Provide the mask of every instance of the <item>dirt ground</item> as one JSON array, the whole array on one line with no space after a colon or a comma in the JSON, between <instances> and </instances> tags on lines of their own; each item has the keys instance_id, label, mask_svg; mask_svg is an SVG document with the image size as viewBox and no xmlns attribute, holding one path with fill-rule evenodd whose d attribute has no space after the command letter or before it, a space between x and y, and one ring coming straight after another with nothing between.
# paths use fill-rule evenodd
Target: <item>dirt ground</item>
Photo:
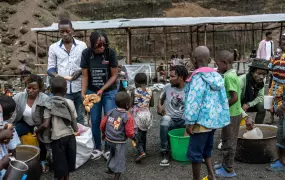
<instances>
[{"instance_id":1,"label":"dirt ground","mask_svg":"<svg viewBox=\"0 0 285 180\"><path fill-rule=\"evenodd\" d=\"M152 128L149 131L147 137L147 157L141 164L137 164L134 162L134 158L135 151L132 147L130 142L128 142L127 157L127 165L126 172L122 176L122 180L186 180L186 179L190 180L192 176L191 164L187 163L177 162L172 160L169 167L160 167L159 164L161 159L159 151L160 147L159 132L160 115L159 117L156 113L156 109L153 108L154 119ZM256 180L260 179L269 180L284 180L285 174L283 173L275 173L266 171L265 169L269 164L249 164L243 163L236 161L236 172L238 176L231 179L236 180ZM76 180L80 179L85 180L112 180L113 176L112 175L108 175L104 172L106 168L106 161L102 158L98 160L90 160L76 171L72 173L70 179L72 180ZM215 145L213 151L213 161L215 162L221 160L221 152L217 148L220 138L220 130L217 130L215 134ZM42 176L41 180L50 180L54 178L52 172ZM207 172L205 164L202 167L202 176L205 176ZM269 112L266 117L269 118Z\"/></svg>"}]
</instances>

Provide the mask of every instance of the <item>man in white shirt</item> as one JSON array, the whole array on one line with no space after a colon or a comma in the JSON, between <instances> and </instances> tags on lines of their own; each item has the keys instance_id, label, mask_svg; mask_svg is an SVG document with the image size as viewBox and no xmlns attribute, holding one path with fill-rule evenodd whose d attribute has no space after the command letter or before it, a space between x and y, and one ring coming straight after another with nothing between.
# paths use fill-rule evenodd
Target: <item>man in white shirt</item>
<instances>
[{"instance_id":1,"label":"man in white shirt","mask_svg":"<svg viewBox=\"0 0 285 180\"><path fill-rule=\"evenodd\" d=\"M48 64L48 73L51 77L55 77L60 76L65 78L67 82L67 91L66 98L70 99L74 102L76 110L78 115L77 122L83 124L84 124L84 115L83 104L81 94L81 69L80 67L82 51L87 48L85 43L74 38L73 37L73 29L71 21L67 20L61 20L58 24L59 33L62 39L57 42L53 44L49 47Z\"/></svg>"},{"instance_id":2,"label":"man in white shirt","mask_svg":"<svg viewBox=\"0 0 285 180\"><path fill-rule=\"evenodd\" d=\"M265 34L266 38L259 43L259 47L257 53L257 58L266 59L266 60L270 60L270 59L274 54L273 55L274 49L274 45L272 39L272 32L268 32Z\"/></svg>"}]
</instances>

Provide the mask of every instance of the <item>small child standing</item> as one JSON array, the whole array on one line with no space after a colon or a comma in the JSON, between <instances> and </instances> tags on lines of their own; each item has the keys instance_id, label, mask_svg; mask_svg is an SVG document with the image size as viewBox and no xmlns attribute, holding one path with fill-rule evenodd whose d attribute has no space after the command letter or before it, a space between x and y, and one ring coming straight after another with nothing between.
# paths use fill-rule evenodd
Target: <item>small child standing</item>
<instances>
[{"instance_id":1,"label":"small child standing","mask_svg":"<svg viewBox=\"0 0 285 180\"><path fill-rule=\"evenodd\" d=\"M230 115L231 123L227 126L222 129L222 142L223 160L222 164L218 164L215 166L216 172L216 176L221 177L232 177L236 176L234 169L234 160L235 152L237 144L239 130L240 126L242 111L240 99L241 90L240 87L240 82L237 75L236 71L232 68L233 58L234 60L233 54L228 51L219 52L215 61L218 67L219 73L223 74L225 86L228 102L230 109ZM251 118L247 118L247 127Z\"/></svg>"},{"instance_id":2,"label":"small child standing","mask_svg":"<svg viewBox=\"0 0 285 180\"><path fill-rule=\"evenodd\" d=\"M211 152L213 147L215 129L227 126L230 122L229 108L226 95L223 78L212 68L207 67L210 61L210 53L208 48L204 46L199 46L194 51L191 59L196 69L188 80L186 80L185 89L185 103L184 116L186 127L186 132L190 135L190 139L187 156L192 161L193 180L200 180L200 173L201 165L204 159L207 167L209 180L214 180L215 178L212 166Z\"/></svg>"},{"instance_id":3,"label":"small child standing","mask_svg":"<svg viewBox=\"0 0 285 180\"><path fill-rule=\"evenodd\" d=\"M51 141L51 145L53 157L54 169L54 177L60 180L69 180L69 173L75 171L76 155L76 142L74 134L78 129L76 120L77 116L74 104L71 100L64 98L66 91L66 80L61 77L56 77L51 79L51 93L54 95L48 99L45 103L41 105L44 109L43 116L44 120L43 124L39 126L40 127L34 131L37 136L50 136L43 139L49 138ZM52 134L45 134L46 131Z\"/></svg>"},{"instance_id":4,"label":"small child standing","mask_svg":"<svg viewBox=\"0 0 285 180\"><path fill-rule=\"evenodd\" d=\"M15 131L13 126L11 126L6 122L5 121L10 119L12 115L15 110L16 106L16 104L12 97L1 95L0 96L0 119L1 125L4 130L0 130L6 132L7 138L0 142L0 159L1 159L10 153L15 157L16 155L16 147L21 143L19 138L17 132ZM5 170L1 170L3 171L0 171L0 179L2 179L4 174L5 172ZM12 131L13 135L11 137L11 133Z\"/></svg>"},{"instance_id":5,"label":"small child standing","mask_svg":"<svg viewBox=\"0 0 285 180\"><path fill-rule=\"evenodd\" d=\"M126 154L126 144L127 138L134 138L134 120L132 115L128 111L130 107L130 97L127 92L122 91L117 94L115 98L115 102L118 107L108 112L101 122L100 127L103 136L101 138L106 139L107 143L110 148L110 155L107 161L107 167L108 165L107 174L115 174L114 180L119 180L121 173L125 172Z\"/></svg>"},{"instance_id":6,"label":"small child standing","mask_svg":"<svg viewBox=\"0 0 285 180\"><path fill-rule=\"evenodd\" d=\"M131 101L132 113L134 117L135 123L135 133L136 141L137 155L136 162L139 162L146 157L146 139L147 131L150 127L152 123L152 116L149 108L154 106L154 102L152 90L151 89L146 87L147 85L147 75L144 73L137 73L134 79L136 87L132 93L131 96Z\"/></svg>"}]
</instances>

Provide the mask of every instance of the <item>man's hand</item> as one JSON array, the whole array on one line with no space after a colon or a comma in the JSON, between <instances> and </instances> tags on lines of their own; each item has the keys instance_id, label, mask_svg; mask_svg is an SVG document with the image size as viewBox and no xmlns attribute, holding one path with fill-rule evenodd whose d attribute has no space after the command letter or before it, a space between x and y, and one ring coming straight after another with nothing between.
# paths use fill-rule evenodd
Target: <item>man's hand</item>
<instances>
[{"instance_id":1,"label":"man's hand","mask_svg":"<svg viewBox=\"0 0 285 180\"><path fill-rule=\"evenodd\" d=\"M186 132L190 135L194 134L193 131L193 129L194 125L186 125Z\"/></svg>"},{"instance_id":2,"label":"man's hand","mask_svg":"<svg viewBox=\"0 0 285 180\"><path fill-rule=\"evenodd\" d=\"M278 117L282 117L284 115L285 111L285 110L282 106L282 105L277 109L276 114Z\"/></svg>"},{"instance_id":3,"label":"man's hand","mask_svg":"<svg viewBox=\"0 0 285 180\"><path fill-rule=\"evenodd\" d=\"M247 111L249 107L248 104L244 104L242 107L242 109L246 112Z\"/></svg>"},{"instance_id":4,"label":"man's hand","mask_svg":"<svg viewBox=\"0 0 285 180\"><path fill-rule=\"evenodd\" d=\"M78 79L81 74L82 74L81 70L77 70L79 71L76 71L71 74L72 78L71 80L73 81L74 80Z\"/></svg>"},{"instance_id":5,"label":"man's hand","mask_svg":"<svg viewBox=\"0 0 285 180\"><path fill-rule=\"evenodd\" d=\"M9 156L10 158L10 154L6 154L0 161L0 170L7 169L9 165L10 160Z\"/></svg>"},{"instance_id":6,"label":"man's hand","mask_svg":"<svg viewBox=\"0 0 285 180\"><path fill-rule=\"evenodd\" d=\"M165 109L160 105L158 105L157 108L157 114L163 116L166 114Z\"/></svg>"},{"instance_id":7,"label":"man's hand","mask_svg":"<svg viewBox=\"0 0 285 180\"><path fill-rule=\"evenodd\" d=\"M246 120L246 129L248 130L252 130L254 126L254 122L250 116L248 116Z\"/></svg>"}]
</instances>

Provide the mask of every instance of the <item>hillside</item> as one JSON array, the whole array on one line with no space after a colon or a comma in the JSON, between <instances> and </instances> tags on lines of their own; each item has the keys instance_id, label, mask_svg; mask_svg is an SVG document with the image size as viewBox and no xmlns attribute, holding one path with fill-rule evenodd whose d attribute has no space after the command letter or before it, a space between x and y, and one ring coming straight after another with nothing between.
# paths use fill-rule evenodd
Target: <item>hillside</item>
<instances>
[{"instance_id":1,"label":"hillside","mask_svg":"<svg viewBox=\"0 0 285 180\"><path fill-rule=\"evenodd\" d=\"M35 33L30 32L30 28L48 26L54 22L58 22L60 17L67 17L73 20L96 20L118 18L166 17L207 16L222 16L246 14L277 12L283 12L282 0L273 0L269 1L257 0L259 3L250 3L249 0L154 0L62 0L0 0L0 71L1 75L5 74L10 75L19 73L18 66L20 60L26 60L30 69L34 71L36 62L35 51ZM153 29L151 30L142 30L140 33L145 35L133 38L137 43L133 43L133 47L135 55L150 54L156 54L160 55L163 51L163 43L164 37L160 35L152 36L147 32L158 31ZM44 36L39 36L39 63L46 63L48 47L46 45ZM111 37L111 41L114 47L120 50L121 55L125 55L125 38L119 37ZM188 42L182 38L184 43L181 46L172 48L172 52L187 53L187 48L189 48ZM181 40L181 35L171 35L171 46ZM54 38L47 38L48 44L58 40ZM151 43L156 38L156 44ZM154 48L155 52L150 52Z\"/></svg>"},{"instance_id":2,"label":"hillside","mask_svg":"<svg viewBox=\"0 0 285 180\"><path fill-rule=\"evenodd\" d=\"M10 75L19 73L18 67L19 63L19 60L26 60L28 65L31 70L35 69L35 45L36 40L35 33L29 31L32 27L36 27L49 26L54 22L58 21L59 17L63 16L68 16L66 10L58 6L65 0L24 0L12 1L6 0L6 2L0 2L0 20L1 18L0 27L0 73L2 75ZM45 39L41 36L39 39L39 54L40 62L46 62L46 56L47 56L45 43ZM71 19L78 20L81 19L71 14ZM9 79L7 78L2 78L3 79Z\"/></svg>"}]
</instances>

